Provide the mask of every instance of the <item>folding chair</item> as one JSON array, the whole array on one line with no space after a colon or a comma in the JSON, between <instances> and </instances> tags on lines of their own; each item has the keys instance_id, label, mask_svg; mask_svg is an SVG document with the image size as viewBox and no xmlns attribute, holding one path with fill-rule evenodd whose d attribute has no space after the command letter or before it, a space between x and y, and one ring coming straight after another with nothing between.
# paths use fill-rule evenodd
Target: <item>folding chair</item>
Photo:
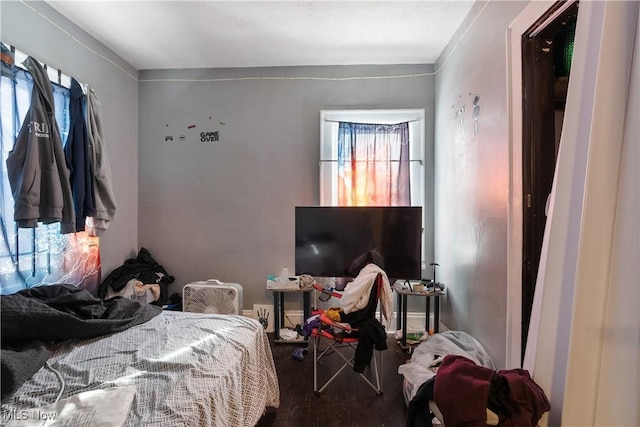
<instances>
[{"instance_id":1,"label":"folding chair","mask_svg":"<svg viewBox=\"0 0 640 427\"><path fill-rule=\"evenodd\" d=\"M314 374L314 392L319 395L344 369L351 366L378 395L382 395L382 374L383 365L382 350L386 349L386 333L376 318L376 314L381 290L384 283L379 273L371 287L369 301L366 307L345 316L351 323L335 322L326 316L326 312L319 310L319 325L313 328L311 334L313 342ZM384 344L380 343L372 347L369 367L371 368L368 376L363 373L362 355L369 356L369 351L360 349L360 353L356 354L361 340L371 342L370 335L371 329L365 330L365 328L372 328L376 321L384 336ZM319 385L319 368L323 359L335 354L343 361L342 365L334 372L332 376L321 385ZM341 297L340 294L332 293L333 296ZM329 367L330 363L323 365ZM356 361L357 355L360 359Z\"/></svg>"}]
</instances>

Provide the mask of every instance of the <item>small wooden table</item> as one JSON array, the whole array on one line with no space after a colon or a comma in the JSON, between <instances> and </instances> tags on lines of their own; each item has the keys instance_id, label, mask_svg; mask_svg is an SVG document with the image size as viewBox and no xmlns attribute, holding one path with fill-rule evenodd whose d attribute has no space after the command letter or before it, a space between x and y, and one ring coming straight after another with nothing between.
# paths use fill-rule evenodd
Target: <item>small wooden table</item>
<instances>
[{"instance_id":1,"label":"small wooden table","mask_svg":"<svg viewBox=\"0 0 640 427\"><path fill-rule=\"evenodd\" d=\"M407 341L407 313L408 309L407 304L407 299L409 296L426 298L426 316L425 329L427 333L430 331L431 297L434 297L434 331L435 333L439 332L440 308L440 297L446 294L444 290L415 292L408 289L394 289L398 295L398 310L399 316L397 320L397 328L401 328L402 332L401 347L407 348L406 339Z\"/></svg>"}]
</instances>

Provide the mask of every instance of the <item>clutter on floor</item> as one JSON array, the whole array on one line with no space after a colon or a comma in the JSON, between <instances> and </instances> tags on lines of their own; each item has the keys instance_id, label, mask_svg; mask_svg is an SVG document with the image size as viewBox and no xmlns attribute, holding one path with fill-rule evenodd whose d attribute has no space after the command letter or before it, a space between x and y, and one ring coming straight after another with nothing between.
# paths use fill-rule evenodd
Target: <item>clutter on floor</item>
<instances>
[{"instance_id":1,"label":"clutter on floor","mask_svg":"<svg viewBox=\"0 0 640 427\"><path fill-rule=\"evenodd\" d=\"M289 328L284 328L280 329L280 339L283 340L291 341L295 340L299 338L299 335L297 331Z\"/></svg>"},{"instance_id":2,"label":"clutter on floor","mask_svg":"<svg viewBox=\"0 0 640 427\"><path fill-rule=\"evenodd\" d=\"M300 361L304 360L304 355L308 353L308 349L305 347L297 347L292 354L292 357L297 360L301 360Z\"/></svg>"},{"instance_id":3,"label":"clutter on floor","mask_svg":"<svg viewBox=\"0 0 640 427\"><path fill-rule=\"evenodd\" d=\"M541 416L551 408L544 392L524 369L496 370L493 362L479 342L469 335L460 331L448 331L428 336L425 341L415 347L411 359L397 370L404 376L403 391L408 410L406 426L431 426L433 421L440 421L445 425L511 425L535 427Z\"/></svg>"}]
</instances>

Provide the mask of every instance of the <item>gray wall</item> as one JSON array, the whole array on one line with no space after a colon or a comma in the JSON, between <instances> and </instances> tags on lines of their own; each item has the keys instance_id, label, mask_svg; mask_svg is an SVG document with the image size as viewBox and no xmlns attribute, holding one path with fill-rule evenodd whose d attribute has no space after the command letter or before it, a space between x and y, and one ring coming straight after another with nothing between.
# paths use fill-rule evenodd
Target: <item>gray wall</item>
<instances>
[{"instance_id":1,"label":"gray wall","mask_svg":"<svg viewBox=\"0 0 640 427\"><path fill-rule=\"evenodd\" d=\"M265 290L265 277L293 264L293 206L318 203L319 110L325 109L424 108L426 112L426 157L431 160L435 154L435 179L430 173L434 166L427 163L426 206L434 206L435 231L427 228L427 240L434 234L436 255L427 252L427 259L441 263L438 278L448 286L449 294L443 301L443 319L451 329L465 330L481 341L499 366L504 365L506 342L508 149L505 28L528 2L478 3L441 57L436 78L429 76L389 79L322 80L238 80L245 77L342 77L420 74L432 71L432 66L311 67L303 68L148 71L139 73L41 1L28 3L57 24L51 23L22 2L0 2L2 40L94 87L102 102L107 148L112 164L118 216L101 242L103 276L145 246L177 278L172 292L189 282L213 277L242 284L245 288L245 305L270 302L271 295ZM200 143L201 131L219 131L220 142ZM480 95L477 136L474 132L473 98ZM59 26L111 61L99 57L55 26ZM228 77L226 81L188 81ZM151 81L176 77L185 81ZM174 143L164 142L167 135L175 136ZM435 139L429 137L435 122ZM427 225L433 213L427 208Z\"/></svg>"},{"instance_id":2,"label":"gray wall","mask_svg":"<svg viewBox=\"0 0 640 427\"><path fill-rule=\"evenodd\" d=\"M294 206L299 205L318 205L319 199L320 109L424 108L426 117L427 172L432 170L434 79L432 75L401 78L340 80L316 80L307 77L331 77L397 76L431 73L432 65L416 66L352 66L150 71L140 71L139 240L177 280L170 290L177 293L185 283L211 278L240 283L244 289L244 307L249 310L253 304L271 303L273 297L266 289L266 276L279 273L284 264L294 269ZM201 142L200 132L219 132L219 142ZM428 207L432 206L433 196L430 189L426 196ZM426 224L432 224L432 211L427 209ZM432 189L432 177L429 173L425 187ZM305 79L271 79L277 77L305 77ZM432 230L429 226L426 239L432 242ZM426 259L432 259L432 249L430 244ZM173 136L173 142L166 142L166 136Z\"/></svg>"},{"instance_id":3,"label":"gray wall","mask_svg":"<svg viewBox=\"0 0 640 427\"><path fill-rule=\"evenodd\" d=\"M443 301L443 320L451 329L466 331L481 342L492 357L497 367L505 367L507 342L507 297L509 170L509 137L507 99L506 28L527 4L527 2L502 2L476 3L469 15L437 62L436 89L435 176L435 257L441 265L439 278L447 285L448 295ZM479 112L476 131L474 116L474 98L479 94Z\"/></svg>"},{"instance_id":4,"label":"gray wall","mask_svg":"<svg viewBox=\"0 0 640 427\"><path fill-rule=\"evenodd\" d=\"M7 44L11 44L21 51L93 87L102 104L105 140L106 147L113 171L113 187L118 207L117 217L100 241L102 268L103 277L126 260L137 253L138 243L138 95L137 71L132 67L43 2L1 1L0 6L0 38Z\"/></svg>"}]
</instances>

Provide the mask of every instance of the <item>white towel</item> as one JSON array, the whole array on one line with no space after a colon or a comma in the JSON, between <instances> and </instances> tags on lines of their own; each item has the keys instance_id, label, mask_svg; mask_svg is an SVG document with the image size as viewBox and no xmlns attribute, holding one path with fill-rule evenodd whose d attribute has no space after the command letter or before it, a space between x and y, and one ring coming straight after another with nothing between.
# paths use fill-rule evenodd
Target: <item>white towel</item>
<instances>
[{"instance_id":1,"label":"white towel","mask_svg":"<svg viewBox=\"0 0 640 427\"><path fill-rule=\"evenodd\" d=\"M363 268L355 279L346 286L342 297L340 303L343 310L346 314L363 309L367 306L371 292L371 288L375 282L378 275L380 274L383 280L382 287L380 291L380 302L382 315L386 321L386 326L389 327L392 321L393 309L393 301L392 290L387 275L381 268L371 262Z\"/></svg>"}]
</instances>

